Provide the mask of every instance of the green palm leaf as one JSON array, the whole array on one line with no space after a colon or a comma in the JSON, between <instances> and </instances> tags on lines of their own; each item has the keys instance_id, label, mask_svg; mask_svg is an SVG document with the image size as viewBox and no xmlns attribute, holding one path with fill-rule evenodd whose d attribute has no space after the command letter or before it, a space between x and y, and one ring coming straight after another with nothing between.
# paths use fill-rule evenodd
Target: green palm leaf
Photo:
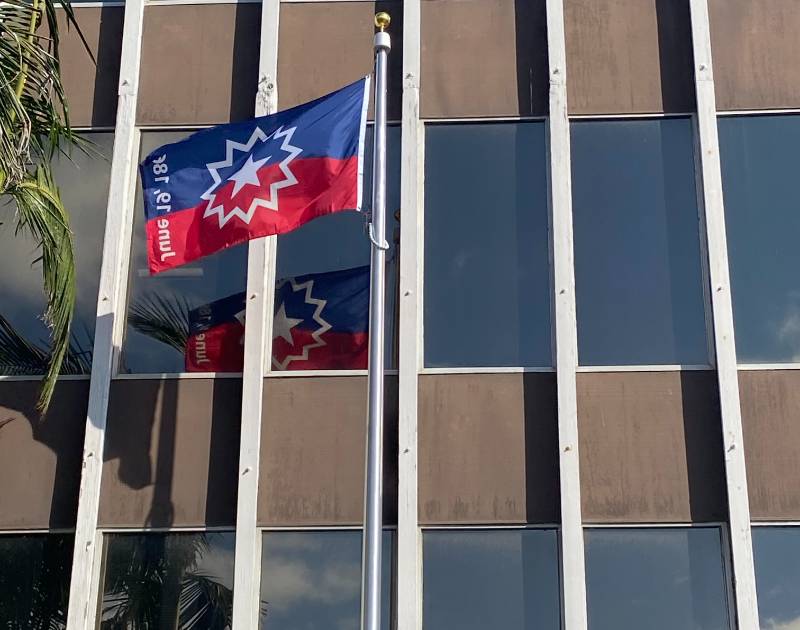
<instances>
[{"instance_id":1,"label":"green palm leaf","mask_svg":"<svg viewBox=\"0 0 800 630\"><path fill-rule=\"evenodd\" d=\"M175 349L183 355L185 350L189 332L189 312L190 308L188 300L181 296L152 293L144 296L132 304L129 309L128 322L135 330Z\"/></svg>"},{"instance_id":2,"label":"green palm leaf","mask_svg":"<svg viewBox=\"0 0 800 630\"><path fill-rule=\"evenodd\" d=\"M51 330L51 341L47 356L47 365L38 407L45 412L51 399L55 384L70 347L70 329L75 299L75 277L74 246L68 217L52 175L51 162L56 153L67 152L64 147L80 143L69 124L68 108L61 78L57 6L63 7L69 25L75 26L88 52L88 47L79 29L69 0L4 0L0 5L0 195L15 202L17 232L26 232L40 247L43 273L43 283L47 300L45 319Z\"/></svg>"},{"instance_id":3,"label":"green palm leaf","mask_svg":"<svg viewBox=\"0 0 800 630\"><path fill-rule=\"evenodd\" d=\"M40 247L44 286L47 303L45 321L51 329L51 350L47 369L40 396L40 408L46 407L50 400L65 356L69 347L70 331L75 299L75 271L73 242L67 213L61 201L48 164L36 166L33 176L24 179L16 186L6 192L16 201L17 213L17 232L26 232Z\"/></svg>"},{"instance_id":4,"label":"green palm leaf","mask_svg":"<svg viewBox=\"0 0 800 630\"><path fill-rule=\"evenodd\" d=\"M0 313L0 375L39 375L47 370L49 359L49 349L47 344L33 342L21 335L4 316ZM76 375L89 374L91 369L91 338L89 332L85 330L83 342L73 333L62 365L61 374Z\"/></svg>"}]
</instances>

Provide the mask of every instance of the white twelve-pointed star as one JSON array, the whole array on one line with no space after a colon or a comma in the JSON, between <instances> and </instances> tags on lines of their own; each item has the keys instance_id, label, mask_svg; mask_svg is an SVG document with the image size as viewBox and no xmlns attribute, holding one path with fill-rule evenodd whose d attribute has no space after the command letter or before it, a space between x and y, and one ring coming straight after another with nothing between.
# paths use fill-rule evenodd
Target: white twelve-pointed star
<instances>
[{"instance_id":1,"label":"white twelve-pointed star","mask_svg":"<svg viewBox=\"0 0 800 630\"><path fill-rule=\"evenodd\" d=\"M289 318L286 314L285 309L285 305L282 303L274 317L273 324L273 339L281 337L291 344L294 343L291 333L291 329L303 321L302 319Z\"/></svg>"},{"instance_id":2,"label":"white twelve-pointed star","mask_svg":"<svg viewBox=\"0 0 800 630\"><path fill-rule=\"evenodd\" d=\"M258 176L258 169L272 157L268 156L260 160L254 161L251 153L241 169L229 177L227 181L234 181L235 185L231 197L234 197L245 185L250 184L259 186L260 182Z\"/></svg>"}]
</instances>

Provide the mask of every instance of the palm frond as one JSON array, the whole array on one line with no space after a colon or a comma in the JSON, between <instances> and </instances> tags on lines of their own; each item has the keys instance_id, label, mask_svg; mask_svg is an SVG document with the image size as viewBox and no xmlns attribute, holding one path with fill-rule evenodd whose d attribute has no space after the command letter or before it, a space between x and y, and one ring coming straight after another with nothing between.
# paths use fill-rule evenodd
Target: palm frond
<instances>
[{"instance_id":1,"label":"palm frond","mask_svg":"<svg viewBox=\"0 0 800 630\"><path fill-rule=\"evenodd\" d=\"M179 630L223 630L231 625L233 593L231 589L222 584L213 577L196 572L189 572L184 577L178 605Z\"/></svg>"},{"instance_id":2,"label":"palm frond","mask_svg":"<svg viewBox=\"0 0 800 630\"><path fill-rule=\"evenodd\" d=\"M129 310L128 319L129 324L137 331L177 350L183 354L185 350L189 332L189 312L190 308L188 300L181 296L152 293L144 296L132 304Z\"/></svg>"},{"instance_id":3,"label":"palm frond","mask_svg":"<svg viewBox=\"0 0 800 630\"><path fill-rule=\"evenodd\" d=\"M62 203L49 166L46 162L36 167L33 175L27 177L16 186L6 191L16 201L17 213L17 231L27 233L40 247L44 288L47 302L44 318L51 331L50 355L38 405L41 410L46 409L51 399L55 384L70 343L70 331L76 292L73 242L67 213Z\"/></svg>"},{"instance_id":4,"label":"palm frond","mask_svg":"<svg viewBox=\"0 0 800 630\"><path fill-rule=\"evenodd\" d=\"M26 375L35 376L43 374L47 370L50 354L48 343L37 343L27 339L13 327L9 320L0 313L0 375ZM69 346L62 365L61 374L78 375L91 373L91 338L85 331L85 338L82 342L73 332Z\"/></svg>"},{"instance_id":5,"label":"palm frond","mask_svg":"<svg viewBox=\"0 0 800 630\"><path fill-rule=\"evenodd\" d=\"M61 5L69 26L74 26L93 62L95 60L76 21L70 1L64 0L5 0L0 6L0 143L0 192L17 184L25 177L31 163L37 159L49 160L63 145L80 142L69 124L69 109L62 82L59 49L60 39L57 18L56 7ZM44 18L47 23L47 35L40 32L39 26Z\"/></svg>"},{"instance_id":6,"label":"palm frond","mask_svg":"<svg viewBox=\"0 0 800 630\"><path fill-rule=\"evenodd\" d=\"M37 375L42 373L47 363L47 351L26 339L16 330L6 318L0 315L0 375Z\"/></svg>"},{"instance_id":7,"label":"palm frond","mask_svg":"<svg viewBox=\"0 0 800 630\"><path fill-rule=\"evenodd\" d=\"M73 244L68 217L52 175L51 161L56 154L65 152L63 147L77 144L78 140L69 123L69 110L62 82L59 49L60 41L56 7L62 6L69 27L74 25L88 52L88 46L78 26L69 0L3 0L0 4L0 194L10 197L16 204L17 230L30 234L39 244L43 266L43 281L47 303L45 319L51 330L51 342L38 407L45 412L51 399L57 377L70 347L70 327L75 299L75 273ZM39 31L45 20L47 35Z\"/></svg>"}]
</instances>

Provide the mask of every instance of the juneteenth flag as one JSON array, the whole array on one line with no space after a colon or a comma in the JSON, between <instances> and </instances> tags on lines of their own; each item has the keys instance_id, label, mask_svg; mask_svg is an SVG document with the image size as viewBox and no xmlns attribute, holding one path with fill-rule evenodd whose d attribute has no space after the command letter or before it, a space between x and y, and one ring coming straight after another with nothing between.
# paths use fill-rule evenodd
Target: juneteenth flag
<instances>
[{"instance_id":1,"label":"juneteenth flag","mask_svg":"<svg viewBox=\"0 0 800 630\"><path fill-rule=\"evenodd\" d=\"M140 166L144 195L149 266L151 273L157 273L186 263L250 239L288 232L319 216L345 210L361 210L364 140L369 89L369 76L314 101L275 114L239 123L221 125L198 132L179 142L165 145L149 154Z\"/></svg>"},{"instance_id":2,"label":"juneteenth flag","mask_svg":"<svg viewBox=\"0 0 800 630\"><path fill-rule=\"evenodd\" d=\"M370 278L370 266L301 276L280 281L276 287L275 312L273 323L273 341L272 364L275 369L333 370L338 369L366 369L368 361L368 337Z\"/></svg>"},{"instance_id":3,"label":"juneteenth flag","mask_svg":"<svg viewBox=\"0 0 800 630\"><path fill-rule=\"evenodd\" d=\"M241 292L201 306L189 311L189 335L186 343L185 356L185 368L187 372L242 372L244 358L245 292Z\"/></svg>"},{"instance_id":4,"label":"juneteenth flag","mask_svg":"<svg viewBox=\"0 0 800 630\"><path fill-rule=\"evenodd\" d=\"M305 275L278 281L276 289L273 329L273 368L282 370L335 369L366 369L368 354L369 266L345 270ZM243 346L245 319L245 293L241 292L192 310L189 314L189 334L185 354L185 367L188 372L241 372L243 367Z\"/></svg>"}]
</instances>

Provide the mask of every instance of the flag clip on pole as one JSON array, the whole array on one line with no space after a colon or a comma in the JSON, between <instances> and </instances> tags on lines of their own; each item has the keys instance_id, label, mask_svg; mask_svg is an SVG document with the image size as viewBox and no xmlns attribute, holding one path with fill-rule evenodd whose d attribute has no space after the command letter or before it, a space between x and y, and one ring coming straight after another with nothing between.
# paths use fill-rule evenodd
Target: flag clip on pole
<instances>
[{"instance_id":1,"label":"flag clip on pole","mask_svg":"<svg viewBox=\"0 0 800 630\"><path fill-rule=\"evenodd\" d=\"M373 172L372 213L369 234L372 243L371 256L368 380L368 412L364 524L362 558L362 630L379 630L381 617L382 513L383 472L382 465L384 398L384 326L385 268L386 180L387 58L391 45L390 36L385 30L390 22L389 13L381 12L375 15L375 25L379 30L374 37L375 59L375 110Z\"/></svg>"}]
</instances>

